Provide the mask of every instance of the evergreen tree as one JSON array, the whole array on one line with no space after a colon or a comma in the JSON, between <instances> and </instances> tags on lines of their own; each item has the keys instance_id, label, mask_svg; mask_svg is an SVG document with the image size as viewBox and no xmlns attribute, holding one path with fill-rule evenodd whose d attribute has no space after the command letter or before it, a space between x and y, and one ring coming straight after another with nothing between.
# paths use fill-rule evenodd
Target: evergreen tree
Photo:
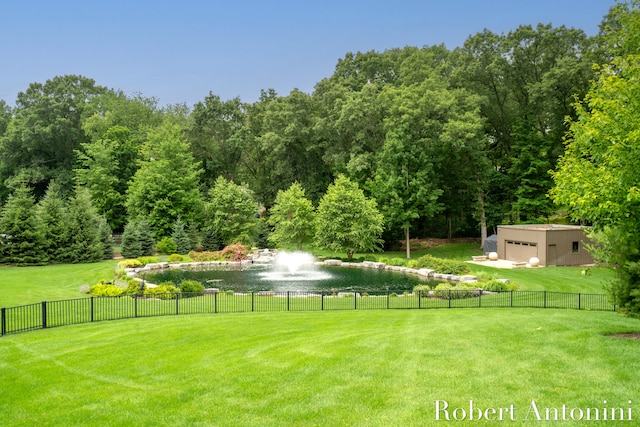
<instances>
[{"instance_id":1,"label":"evergreen tree","mask_svg":"<svg viewBox=\"0 0 640 427\"><path fill-rule=\"evenodd\" d=\"M114 242L112 236L112 230L107 221L106 216L103 215L100 220L98 231L99 239L100 243L102 247L103 255L103 259L113 259L114 255Z\"/></svg>"},{"instance_id":2,"label":"evergreen tree","mask_svg":"<svg viewBox=\"0 0 640 427\"><path fill-rule=\"evenodd\" d=\"M214 227L210 226L205 229L203 233L202 242L202 246L204 250L209 251L217 251L223 248L223 243L219 233Z\"/></svg>"},{"instance_id":3,"label":"evergreen tree","mask_svg":"<svg viewBox=\"0 0 640 427\"><path fill-rule=\"evenodd\" d=\"M155 252L155 241L149 223L146 219L138 219L130 221L126 225L122 237L122 255L126 258L137 258L143 256L152 256Z\"/></svg>"},{"instance_id":4,"label":"evergreen tree","mask_svg":"<svg viewBox=\"0 0 640 427\"><path fill-rule=\"evenodd\" d=\"M100 217L92 203L88 190L84 188L77 188L75 196L71 200L69 205L68 214L69 234L67 255L70 262L95 262L103 259L103 249L99 234Z\"/></svg>"},{"instance_id":5,"label":"evergreen tree","mask_svg":"<svg viewBox=\"0 0 640 427\"><path fill-rule=\"evenodd\" d=\"M173 231L171 236L177 247L176 252L180 254L184 254L188 253L191 249L191 241L189 235L185 229L185 225L182 221L180 217L178 217L174 225Z\"/></svg>"},{"instance_id":6,"label":"evergreen tree","mask_svg":"<svg viewBox=\"0 0 640 427\"><path fill-rule=\"evenodd\" d=\"M39 225L43 233L44 247L45 252L48 254L50 262L62 263L68 261L67 252L67 246L69 230L67 203L62 197L57 184L52 180L44 197L37 206L37 214Z\"/></svg>"},{"instance_id":7,"label":"evergreen tree","mask_svg":"<svg viewBox=\"0 0 640 427\"><path fill-rule=\"evenodd\" d=\"M122 236L121 253L124 258L136 258L142 255L142 244L140 236L140 231L138 226L138 222L134 221L130 221L125 225L124 230Z\"/></svg>"},{"instance_id":8,"label":"evergreen tree","mask_svg":"<svg viewBox=\"0 0 640 427\"><path fill-rule=\"evenodd\" d=\"M139 237L141 244L142 256L150 256L154 255L155 251L155 241L154 234L151 228L149 221L145 219L138 220Z\"/></svg>"},{"instance_id":9,"label":"evergreen tree","mask_svg":"<svg viewBox=\"0 0 640 427\"><path fill-rule=\"evenodd\" d=\"M44 248L44 239L35 212L35 201L26 186L19 186L9 198L2 211L2 216L0 220L0 261L4 263L19 264L43 264L48 261Z\"/></svg>"}]
</instances>

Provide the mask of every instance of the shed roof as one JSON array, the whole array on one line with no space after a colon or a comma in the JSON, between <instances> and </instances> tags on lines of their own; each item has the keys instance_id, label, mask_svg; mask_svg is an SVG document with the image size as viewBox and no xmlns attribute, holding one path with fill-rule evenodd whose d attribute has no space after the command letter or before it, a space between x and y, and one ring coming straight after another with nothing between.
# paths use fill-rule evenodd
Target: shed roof
<instances>
[{"instance_id":1,"label":"shed roof","mask_svg":"<svg viewBox=\"0 0 640 427\"><path fill-rule=\"evenodd\" d=\"M583 226L576 225L554 224L521 224L519 225L501 225L497 227L502 228L506 228L528 230L554 231L559 230L576 230L583 229Z\"/></svg>"}]
</instances>

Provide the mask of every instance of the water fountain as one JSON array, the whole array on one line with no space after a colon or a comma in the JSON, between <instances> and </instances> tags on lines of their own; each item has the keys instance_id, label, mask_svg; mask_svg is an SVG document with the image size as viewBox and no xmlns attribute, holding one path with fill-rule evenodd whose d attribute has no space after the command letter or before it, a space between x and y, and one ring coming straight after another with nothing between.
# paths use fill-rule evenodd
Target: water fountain
<instances>
[{"instance_id":1,"label":"water fountain","mask_svg":"<svg viewBox=\"0 0 640 427\"><path fill-rule=\"evenodd\" d=\"M329 267L317 265L311 254L300 252L280 252L268 262L249 263L242 268L209 268L199 271L188 269L167 268L161 271L152 271L145 273L144 279L152 283L161 283L165 281L179 282L186 279L200 281L207 287L212 287L239 292L262 291L312 291L353 290L382 290L386 289L403 290L411 290L416 285L424 282L417 276L401 274L385 269Z\"/></svg>"},{"instance_id":2,"label":"water fountain","mask_svg":"<svg viewBox=\"0 0 640 427\"><path fill-rule=\"evenodd\" d=\"M259 275L263 280L275 282L285 281L289 282L310 281L317 281L329 279L333 276L325 270L320 270L315 264L315 259L310 253L300 252L279 252L275 258L272 268L270 270L261 272Z\"/></svg>"}]
</instances>

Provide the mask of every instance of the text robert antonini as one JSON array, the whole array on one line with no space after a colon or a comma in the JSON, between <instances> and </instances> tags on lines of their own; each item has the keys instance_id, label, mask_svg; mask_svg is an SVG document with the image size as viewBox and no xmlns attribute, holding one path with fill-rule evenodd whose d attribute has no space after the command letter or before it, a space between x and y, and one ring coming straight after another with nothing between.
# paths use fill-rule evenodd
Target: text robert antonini
<instances>
[{"instance_id":1,"label":"text robert antonini","mask_svg":"<svg viewBox=\"0 0 640 427\"><path fill-rule=\"evenodd\" d=\"M435 421L515 421L519 420L544 421L633 421L632 401L630 400L621 405L611 405L604 399L601 404L585 407L579 407L564 404L560 406L546 406L532 399L528 405L519 408L514 404L497 407L482 407L469 400L468 404L452 408L446 400L435 400Z\"/></svg>"}]
</instances>

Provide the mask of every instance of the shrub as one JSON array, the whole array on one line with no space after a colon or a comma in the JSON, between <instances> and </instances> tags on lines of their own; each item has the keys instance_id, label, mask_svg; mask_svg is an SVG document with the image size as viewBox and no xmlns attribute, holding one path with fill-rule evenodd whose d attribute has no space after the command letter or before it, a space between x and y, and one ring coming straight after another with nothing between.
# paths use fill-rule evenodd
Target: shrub
<instances>
[{"instance_id":1,"label":"shrub","mask_svg":"<svg viewBox=\"0 0 640 427\"><path fill-rule=\"evenodd\" d=\"M377 262L377 258L376 255L372 254L365 254L363 257L363 261Z\"/></svg>"},{"instance_id":2,"label":"shrub","mask_svg":"<svg viewBox=\"0 0 640 427\"><path fill-rule=\"evenodd\" d=\"M125 294L129 295L133 295L144 294L144 292L146 288L146 286L143 281L139 281L132 278L128 278L127 283L127 287L124 291ZM141 287L142 285L142 289L141 291Z\"/></svg>"},{"instance_id":3,"label":"shrub","mask_svg":"<svg viewBox=\"0 0 640 427\"><path fill-rule=\"evenodd\" d=\"M226 246L220 253L221 258L228 261L240 261L248 258L248 252L247 248L243 245L239 243L236 243L231 245Z\"/></svg>"},{"instance_id":4,"label":"shrub","mask_svg":"<svg viewBox=\"0 0 640 427\"><path fill-rule=\"evenodd\" d=\"M208 251L198 252L192 251L187 254L191 260L198 262L217 261L221 260L220 253L218 252L212 252Z\"/></svg>"},{"instance_id":5,"label":"shrub","mask_svg":"<svg viewBox=\"0 0 640 427\"><path fill-rule=\"evenodd\" d=\"M137 259L126 259L128 260L123 260L119 262L118 261L117 267L132 268L142 267L144 265Z\"/></svg>"},{"instance_id":6,"label":"shrub","mask_svg":"<svg viewBox=\"0 0 640 427\"><path fill-rule=\"evenodd\" d=\"M179 289L170 282L164 282L155 287L151 287L144 290L144 295L149 298L170 299L176 298L174 294L179 292Z\"/></svg>"},{"instance_id":7,"label":"shrub","mask_svg":"<svg viewBox=\"0 0 640 427\"><path fill-rule=\"evenodd\" d=\"M159 261L157 257L149 256L145 256L143 257L136 258L143 266L149 264L158 263Z\"/></svg>"},{"instance_id":8,"label":"shrub","mask_svg":"<svg viewBox=\"0 0 640 427\"><path fill-rule=\"evenodd\" d=\"M384 263L386 264L389 260L388 258L384 257L380 257L379 259L378 257L378 262Z\"/></svg>"},{"instance_id":9,"label":"shrub","mask_svg":"<svg viewBox=\"0 0 640 427\"><path fill-rule=\"evenodd\" d=\"M124 260L119 262L116 266L114 270L114 274L116 279L123 278L121 277L126 277L126 268L135 268L143 266L138 260L134 259L132 260Z\"/></svg>"},{"instance_id":10,"label":"shrub","mask_svg":"<svg viewBox=\"0 0 640 427\"><path fill-rule=\"evenodd\" d=\"M406 260L402 258L397 258L391 258L388 263L388 265L395 266L405 266L406 264Z\"/></svg>"},{"instance_id":11,"label":"shrub","mask_svg":"<svg viewBox=\"0 0 640 427\"><path fill-rule=\"evenodd\" d=\"M448 300L451 299L464 299L473 297L474 293L472 289L462 284L457 284L454 286L448 283L441 283L435 287L435 289L433 293L436 297Z\"/></svg>"},{"instance_id":12,"label":"shrub","mask_svg":"<svg viewBox=\"0 0 640 427\"><path fill-rule=\"evenodd\" d=\"M108 282L103 280L89 287L89 293L93 296L118 296L124 293L123 289Z\"/></svg>"},{"instance_id":13,"label":"shrub","mask_svg":"<svg viewBox=\"0 0 640 427\"><path fill-rule=\"evenodd\" d=\"M201 294L204 293L205 288L203 284L195 280L183 280L179 285L180 291L186 293L197 293Z\"/></svg>"},{"instance_id":14,"label":"shrub","mask_svg":"<svg viewBox=\"0 0 640 427\"><path fill-rule=\"evenodd\" d=\"M156 248L157 252L164 254L170 254L176 252L177 248L177 246L173 239L171 237L165 236L156 244Z\"/></svg>"},{"instance_id":15,"label":"shrub","mask_svg":"<svg viewBox=\"0 0 640 427\"><path fill-rule=\"evenodd\" d=\"M490 281L480 284L480 288L481 286L484 290L497 292L502 291L509 291L518 289L516 284L510 283L504 283L503 281L495 280L490 280Z\"/></svg>"},{"instance_id":16,"label":"shrub","mask_svg":"<svg viewBox=\"0 0 640 427\"><path fill-rule=\"evenodd\" d=\"M420 296L424 298L428 297L429 295L429 291L431 290L431 286L427 284L422 284L414 286L413 290L414 294L420 292Z\"/></svg>"},{"instance_id":17,"label":"shrub","mask_svg":"<svg viewBox=\"0 0 640 427\"><path fill-rule=\"evenodd\" d=\"M421 257L417 261L417 268L426 268L434 270L438 273L443 274L463 275L467 274L471 271L465 262L440 258L437 258L427 254Z\"/></svg>"},{"instance_id":18,"label":"shrub","mask_svg":"<svg viewBox=\"0 0 640 427\"><path fill-rule=\"evenodd\" d=\"M172 263L180 262L184 261L184 257L182 255L178 254L171 254L169 257L168 261Z\"/></svg>"},{"instance_id":19,"label":"shrub","mask_svg":"<svg viewBox=\"0 0 640 427\"><path fill-rule=\"evenodd\" d=\"M419 262L416 260L412 260L414 259L407 261L407 267L414 269L418 269L419 267Z\"/></svg>"}]
</instances>

